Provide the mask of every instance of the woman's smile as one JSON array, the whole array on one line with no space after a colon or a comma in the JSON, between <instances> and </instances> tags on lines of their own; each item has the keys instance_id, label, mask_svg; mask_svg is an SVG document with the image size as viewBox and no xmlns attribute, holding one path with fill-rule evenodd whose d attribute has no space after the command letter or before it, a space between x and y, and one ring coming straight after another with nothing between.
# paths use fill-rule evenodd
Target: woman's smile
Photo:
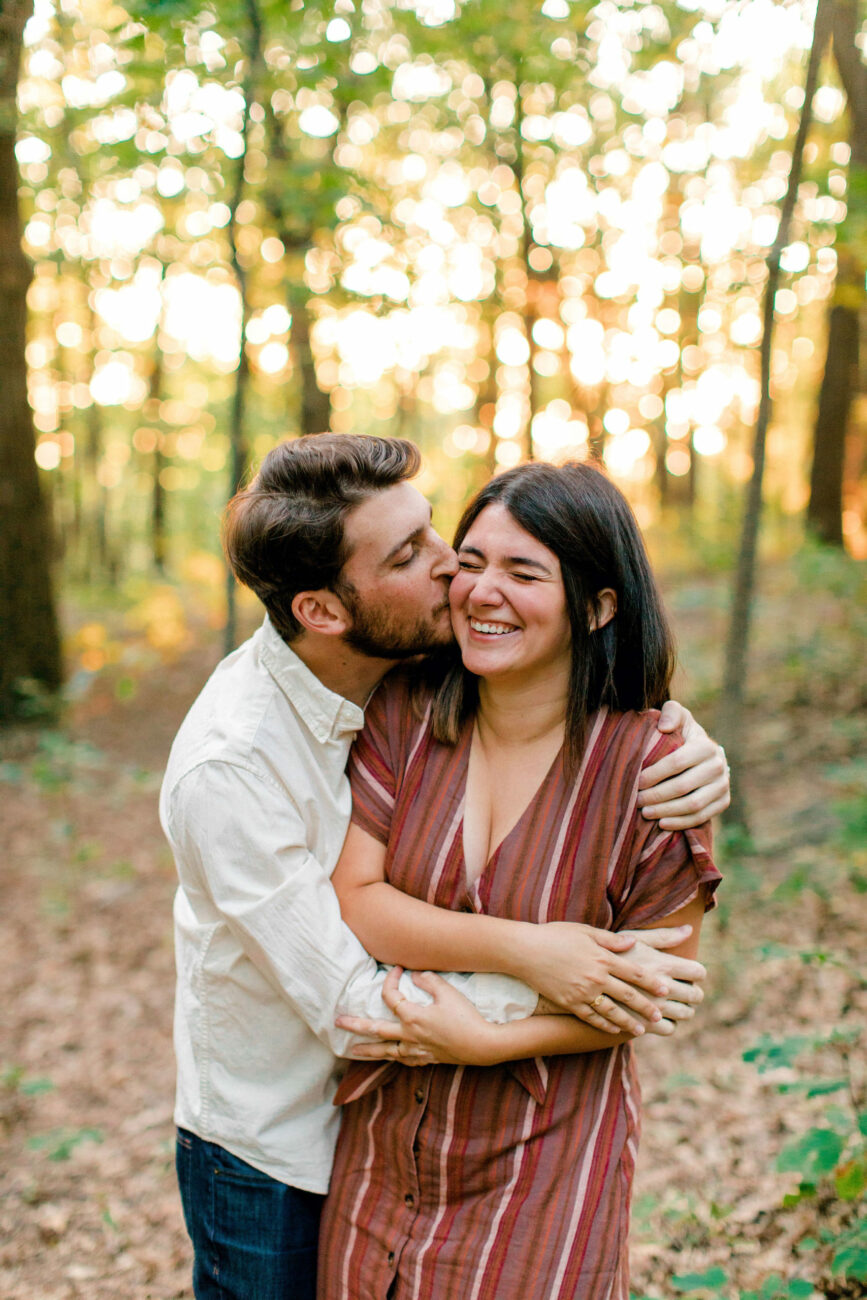
<instances>
[{"instance_id":1,"label":"woman's smile","mask_svg":"<svg viewBox=\"0 0 867 1300\"><path fill-rule=\"evenodd\" d=\"M470 631L477 636L489 638L510 635L521 630L513 624L475 618L470 614L468 621Z\"/></svg>"}]
</instances>

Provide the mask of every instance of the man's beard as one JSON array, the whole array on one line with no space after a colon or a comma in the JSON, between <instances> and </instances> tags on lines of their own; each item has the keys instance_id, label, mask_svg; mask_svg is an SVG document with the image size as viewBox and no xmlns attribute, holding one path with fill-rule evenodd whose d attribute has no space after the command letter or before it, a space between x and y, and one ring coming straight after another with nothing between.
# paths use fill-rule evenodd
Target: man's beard
<instances>
[{"instance_id":1,"label":"man's beard","mask_svg":"<svg viewBox=\"0 0 867 1300\"><path fill-rule=\"evenodd\" d=\"M450 643L453 639L449 623L442 627L440 617L447 604L447 600L427 617L419 617L409 623L402 622L386 608L366 606L354 586L342 580L334 590L352 616L352 625L344 634L343 640L359 652L372 658L393 659L404 659L427 653Z\"/></svg>"}]
</instances>

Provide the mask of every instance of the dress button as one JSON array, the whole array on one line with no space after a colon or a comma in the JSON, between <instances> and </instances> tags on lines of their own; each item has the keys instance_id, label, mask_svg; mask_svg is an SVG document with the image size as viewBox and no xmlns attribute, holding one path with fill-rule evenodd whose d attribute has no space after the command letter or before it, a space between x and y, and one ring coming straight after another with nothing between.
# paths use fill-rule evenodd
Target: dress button
<instances>
[{"instance_id":1,"label":"dress button","mask_svg":"<svg viewBox=\"0 0 867 1300\"><path fill-rule=\"evenodd\" d=\"M414 1094L416 1102L420 1104L424 1103L425 1095L423 1089L417 1088Z\"/></svg>"},{"instance_id":2,"label":"dress button","mask_svg":"<svg viewBox=\"0 0 867 1300\"><path fill-rule=\"evenodd\" d=\"M393 1251L390 1251L387 1256L387 1262L389 1266L393 1266L395 1261L395 1255Z\"/></svg>"},{"instance_id":3,"label":"dress button","mask_svg":"<svg viewBox=\"0 0 867 1300\"><path fill-rule=\"evenodd\" d=\"M404 1198L406 1206L411 1209L414 1205L414 1197L412 1193L407 1193Z\"/></svg>"}]
</instances>

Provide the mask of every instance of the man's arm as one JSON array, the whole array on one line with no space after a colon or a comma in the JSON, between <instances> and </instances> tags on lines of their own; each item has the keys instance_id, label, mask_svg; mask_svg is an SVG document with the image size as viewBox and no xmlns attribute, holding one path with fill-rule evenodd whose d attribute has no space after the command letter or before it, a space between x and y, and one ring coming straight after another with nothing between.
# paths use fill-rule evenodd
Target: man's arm
<instances>
[{"instance_id":1,"label":"man's arm","mask_svg":"<svg viewBox=\"0 0 867 1300\"><path fill-rule=\"evenodd\" d=\"M659 731L665 733L680 731L683 738L683 745L643 771L640 780L639 805L645 818L658 819L663 830L678 830L701 825L725 810L730 800L728 767L723 749L711 739L687 709L675 701L667 701L663 708L658 723Z\"/></svg>"},{"instance_id":2,"label":"man's arm","mask_svg":"<svg viewBox=\"0 0 867 1300\"><path fill-rule=\"evenodd\" d=\"M278 988L313 1032L337 1055L346 1054L352 1036L334 1025L339 1013L377 1017L388 1013L381 996L385 975L341 918L339 905L327 870L309 850L304 820L282 790L246 768L222 762L207 762L187 774L175 789L165 809L165 828L177 856L182 886L205 895L266 979ZM538 995L522 984L495 974L482 977L454 976L455 983L489 1020L500 1021L532 1014ZM427 994L411 985L406 997L427 1002Z\"/></svg>"}]
</instances>

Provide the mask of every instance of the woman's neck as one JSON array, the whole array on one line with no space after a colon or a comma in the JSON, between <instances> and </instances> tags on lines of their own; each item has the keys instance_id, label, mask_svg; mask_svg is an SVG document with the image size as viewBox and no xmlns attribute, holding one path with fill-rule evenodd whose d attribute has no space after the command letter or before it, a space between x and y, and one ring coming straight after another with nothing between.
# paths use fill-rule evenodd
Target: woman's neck
<instances>
[{"instance_id":1,"label":"woman's neck","mask_svg":"<svg viewBox=\"0 0 867 1300\"><path fill-rule=\"evenodd\" d=\"M489 741L501 746L531 744L564 730L568 703L568 675L550 673L544 677L533 680L480 679L478 684L479 700L476 722L480 738L484 744Z\"/></svg>"}]
</instances>

